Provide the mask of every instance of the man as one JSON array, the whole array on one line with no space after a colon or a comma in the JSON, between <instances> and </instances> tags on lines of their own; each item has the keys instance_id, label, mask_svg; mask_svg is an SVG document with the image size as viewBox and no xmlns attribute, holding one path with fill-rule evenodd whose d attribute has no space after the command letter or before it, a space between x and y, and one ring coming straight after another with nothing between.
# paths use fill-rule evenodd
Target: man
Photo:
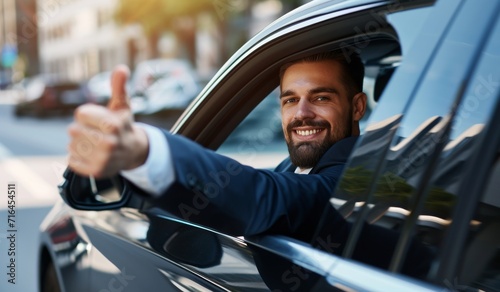
<instances>
[{"instance_id":1,"label":"man","mask_svg":"<svg viewBox=\"0 0 500 292\"><path fill-rule=\"evenodd\" d=\"M114 72L112 82L113 96L108 109L94 105L84 105L77 109L74 122L70 127L69 165L78 174L105 177L120 173L138 187L147 192L170 211L186 219L237 235L248 235L266 232L278 232L306 241L310 241L320 216L334 189L350 151L359 133L359 120L363 117L366 107L366 96L362 91L364 68L359 57L352 57L349 63L340 53L322 53L284 65L280 74L282 126L290 154L290 160L284 161L275 172L254 169L207 150L184 138L143 125L134 124L126 101L124 85L127 78L127 68L120 67ZM300 177L289 170L310 175Z\"/></svg>"},{"instance_id":2,"label":"man","mask_svg":"<svg viewBox=\"0 0 500 292\"><path fill-rule=\"evenodd\" d=\"M69 165L76 173L87 176L106 177L121 174L135 191L148 193L151 201L163 209L183 218L233 235L282 234L313 244L328 242L319 247L331 253L342 254L351 227L328 202L334 190L350 152L360 133L359 122L366 110L366 96L362 91L364 68L359 56L350 56L350 63L340 54L332 52L319 54L285 64L280 73L282 125L290 156L273 171L255 169L208 150L185 138L145 125L134 124L124 88L128 72L126 67L118 67L114 72L112 82L113 96L107 108L94 105L85 105L78 108L75 114L75 122L70 126ZM352 258L383 268L387 268L399 237L396 233L366 223ZM424 276L430 265L430 252L416 241L411 246L402 272L416 276ZM316 230L322 218L322 229Z\"/></svg>"}]
</instances>

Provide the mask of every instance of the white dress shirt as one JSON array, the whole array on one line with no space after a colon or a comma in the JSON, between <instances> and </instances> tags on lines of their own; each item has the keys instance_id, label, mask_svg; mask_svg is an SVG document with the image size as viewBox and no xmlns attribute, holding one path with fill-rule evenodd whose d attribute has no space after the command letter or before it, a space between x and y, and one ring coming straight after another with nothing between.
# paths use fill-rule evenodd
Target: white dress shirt
<instances>
[{"instance_id":1,"label":"white dress shirt","mask_svg":"<svg viewBox=\"0 0 500 292\"><path fill-rule=\"evenodd\" d=\"M170 187L175 180L175 173L173 163L171 157L171 151L164 134L160 129L146 124L136 123L145 130L148 138L149 147L149 151L147 159L145 163L137 168L131 170L121 171L121 175L140 188L155 197L159 196Z\"/></svg>"}]
</instances>

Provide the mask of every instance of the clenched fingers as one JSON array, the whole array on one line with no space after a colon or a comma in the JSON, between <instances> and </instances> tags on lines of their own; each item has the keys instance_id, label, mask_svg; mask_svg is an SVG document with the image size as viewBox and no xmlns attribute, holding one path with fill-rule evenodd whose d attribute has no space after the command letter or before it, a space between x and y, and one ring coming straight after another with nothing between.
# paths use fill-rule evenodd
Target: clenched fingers
<instances>
[{"instance_id":1,"label":"clenched fingers","mask_svg":"<svg viewBox=\"0 0 500 292\"><path fill-rule=\"evenodd\" d=\"M69 158L69 166L76 172L82 175L92 175L96 177L102 177L116 174L124 166L119 164L122 162L116 158L123 151L121 141L124 132L131 128L130 122L127 116L120 113L111 111L104 107L93 105L86 105L78 108L75 114L75 121L69 126L68 130L70 137L70 142L68 146Z\"/></svg>"}]
</instances>

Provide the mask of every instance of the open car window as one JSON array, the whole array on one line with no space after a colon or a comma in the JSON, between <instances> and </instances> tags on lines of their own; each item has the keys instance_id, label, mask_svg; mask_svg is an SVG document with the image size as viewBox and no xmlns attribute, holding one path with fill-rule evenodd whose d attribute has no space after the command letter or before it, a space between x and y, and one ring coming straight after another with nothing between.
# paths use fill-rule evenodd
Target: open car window
<instances>
[{"instance_id":1,"label":"open car window","mask_svg":"<svg viewBox=\"0 0 500 292\"><path fill-rule=\"evenodd\" d=\"M279 99L279 89L275 89L258 104L250 113L234 130L219 148L217 152L228 156L244 164L259 168L273 169L277 165L288 155L281 124L281 119Z\"/></svg>"},{"instance_id":2,"label":"open car window","mask_svg":"<svg viewBox=\"0 0 500 292\"><path fill-rule=\"evenodd\" d=\"M273 169L284 159L288 156L288 152L285 141L282 128L279 98L279 86L263 99L231 133L221 146L218 148L217 152L230 157L246 165L258 168ZM367 112L359 124L362 133L366 126L366 122L376 105L375 96L381 93L376 93L374 84L376 77L371 72L379 72L381 69L377 66L370 66L371 73L365 77L363 91L367 94L369 101Z\"/></svg>"}]
</instances>

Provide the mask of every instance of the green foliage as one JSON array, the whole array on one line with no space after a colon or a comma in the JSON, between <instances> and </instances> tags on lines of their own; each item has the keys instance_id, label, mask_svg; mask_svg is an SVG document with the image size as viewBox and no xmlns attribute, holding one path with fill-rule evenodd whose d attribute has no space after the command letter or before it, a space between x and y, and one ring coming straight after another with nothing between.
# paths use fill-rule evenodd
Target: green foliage
<instances>
[{"instance_id":1,"label":"green foliage","mask_svg":"<svg viewBox=\"0 0 500 292\"><path fill-rule=\"evenodd\" d=\"M210 0L184 1L148 0L120 0L115 14L115 18L118 23L126 24L139 23L143 28L147 35L152 35L171 28L172 22L178 17L195 15L202 11L209 11L214 9L214 2Z\"/></svg>"},{"instance_id":2,"label":"green foliage","mask_svg":"<svg viewBox=\"0 0 500 292\"><path fill-rule=\"evenodd\" d=\"M405 179L391 172L385 172L376 182L374 197L371 203L382 203L397 207L401 207L407 210L411 210L415 188L409 184ZM372 171L360 166L348 168L345 172L343 178L340 183L340 188L338 194L341 199L354 198L358 201L366 201L368 191L374 175ZM430 214L444 218L449 218L456 202L456 196L437 186L432 186L426 198L424 206L426 214Z\"/></svg>"},{"instance_id":3,"label":"green foliage","mask_svg":"<svg viewBox=\"0 0 500 292\"><path fill-rule=\"evenodd\" d=\"M115 18L118 23L124 24L139 23L143 28L146 34L151 35L163 31L172 27L172 21L179 17L188 16L193 16L201 12L206 12L213 13L221 21L227 21L227 16L238 10L236 7L241 6L250 9L252 4L264 0L189 0L185 1L169 0L120 0L115 14ZM281 0L288 11L302 5L302 0Z\"/></svg>"}]
</instances>

